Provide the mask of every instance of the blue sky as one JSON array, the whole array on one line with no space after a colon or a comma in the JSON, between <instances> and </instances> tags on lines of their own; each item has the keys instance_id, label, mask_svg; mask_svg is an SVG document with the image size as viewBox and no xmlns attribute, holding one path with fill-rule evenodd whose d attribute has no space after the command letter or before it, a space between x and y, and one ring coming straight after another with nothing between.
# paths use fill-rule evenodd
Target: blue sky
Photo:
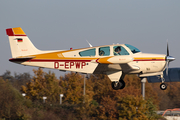
<instances>
[{"instance_id":1,"label":"blue sky","mask_svg":"<svg viewBox=\"0 0 180 120\"><path fill-rule=\"evenodd\" d=\"M0 9L0 53L1 57L0 68L0 76L7 70L9 70L13 73L20 73L27 72L32 73L32 69L38 69L35 67L24 66L9 62L8 59L11 58L11 53L8 38L5 31L6 28L17 27L21 27L36 47L41 50L57 50L73 48L81 48L88 47L87 40L94 46L105 45L116 43L126 43L134 46L146 53L155 53L166 54L167 38L169 43L170 55L176 58L176 60L170 63L170 67L180 67L180 57L179 53L180 37L180 0L175 0L171 1L167 0L138 0L134 1L120 0L82 0L37 0L25 1L19 0L13 1L5 0L1 0ZM52 70L52 71L56 73L56 76L64 74L64 73L57 70ZM45 71L51 70L51 69L45 69Z\"/></svg>"}]
</instances>

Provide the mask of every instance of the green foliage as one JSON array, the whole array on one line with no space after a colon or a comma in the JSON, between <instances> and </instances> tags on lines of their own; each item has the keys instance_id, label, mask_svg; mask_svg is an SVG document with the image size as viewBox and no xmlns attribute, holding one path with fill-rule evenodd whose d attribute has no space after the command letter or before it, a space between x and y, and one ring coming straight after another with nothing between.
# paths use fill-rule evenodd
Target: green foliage
<instances>
[{"instance_id":1,"label":"green foliage","mask_svg":"<svg viewBox=\"0 0 180 120\"><path fill-rule=\"evenodd\" d=\"M46 101L50 102L55 103L59 101L59 96L62 92L62 90L60 86L59 87L59 82L56 78L54 73L51 73L49 70L49 73L45 73L40 67L38 70L33 70L35 75L34 74L33 79L30 79L32 80L25 85L27 86L22 86L21 91L21 92L26 93L26 97L27 99L31 99L33 101L37 100L41 100L42 102L42 99L44 96L48 98Z\"/></svg>"},{"instance_id":2,"label":"green foliage","mask_svg":"<svg viewBox=\"0 0 180 120\"><path fill-rule=\"evenodd\" d=\"M4 80L8 80L13 86L14 87L19 90L20 89L22 85L27 85L25 84L31 80L31 77L29 73L21 73L23 74L19 73L20 74L14 73L14 76L12 76L10 71L7 70L2 76L2 77Z\"/></svg>"},{"instance_id":3,"label":"green foliage","mask_svg":"<svg viewBox=\"0 0 180 120\"><path fill-rule=\"evenodd\" d=\"M48 73L44 72L40 67L38 70L34 70L34 75L32 78L26 74L21 74L12 76L8 70L4 75L4 79L5 77L8 81L0 80L0 118L11 119L32 120L36 119L41 120L47 120L51 119L60 120L77 120L82 119L91 120L95 119L104 120L114 120L118 119L129 120L144 120L148 119L149 120L158 119L159 117L155 112L158 108L159 101L157 100L158 96L157 92L153 92L153 86L148 84L146 85L148 89L146 92L147 100L143 100L141 96L141 86L140 79L135 75L126 75L124 80L126 83L126 87L121 90L113 90L111 86L111 82L107 76L108 75L91 75L87 78L85 78L86 86L86 95L83 94L84 90L84 78L85 76L78 73L71 72L66 74L58 79L56 78L55 74L49 71ZM59 105L59 94L64 94L62 105ZM21 90L22 93L26 93L26 98L22 97L21 93L17 89L17 87L22 85ZM46 103L42 103L42 99L43 95L47 97ZM26 84L19 82L14 82L18 79L25 80ZM169 96L173 96L169 91ZM9 83L13 83L12 85Z\"/></svg>"},{"instance_id":4,"label":"green foliage","mask_svg":"<svg viewBox=\"0 0 180 120\"><path fill-rule=\"evenodd\" d=\"M138 97L128 96L127 97L121 98L120 99L117 104L118 104L118 107L119 119L124 119L129 120L133 119L142 120L148 120L147 116L146 115L147 110L146 101L143 100L142 97Z\"/></svg>"},{"instance_id":5,"label":"green foliage","mask_svg":"<svg viewBox=\"0 0 180 120\"><path fill-rule=\"evenodd\" d=\"M66 74L64 78L61 77L60 80L60 85L62 86L64 93L64 99L63 101L70 104L78 104L82 103L84 99L83 92L83 80L84 80L83 76L79 75L81 74L76 74L71 72L71 73Z\"/></svg>"},{"instance_id":6,"label":"green foliage","mask_svg":"<svg viewBox=\"0 0 180 120\"><path fill-rule=\"evenodd\" d=\"M19 92L18 90L13 87L12 86L8 81L4 81L3 79L0 79L0 118L4 118L8 119L12 118L14 119L18 119L22 118L26 119L30 118L29 114L26 114L25 111L28 106L25 106L27 105L22 103L26 103L28 102L30 104L32 103L29 101L26 101L23 97Z\"/></svg>"},{"instance_id":7,"label":"green foliage","mask_svg":"<svg viewBox=\"0 0 180 120\"><path fill-rule=\"evenodd\" d=\"M157 115L155 111L159 110L156 108L158 107L153 104L153 100L152 99L148 99L146 102L147 112L145 113L147 116L148 120L150 120L159 119L160 117L161 116Z\"/></svg>"},{"instance_id":8,"label":"green foliage","mask_svg":"<svg viewBox=\"0 0 180 120\"><path fill-rule=\"evenodd\" d=\"M100 106L98 108L99 113L97 117L99 119L106 119L111 120L115 118L118 118L118 115L117 104L116 100L114 100L109 96L105 97L103 97L100 103Z\"/></svg>"},{"instance_id":9,"label":"green foliage","mask_svg":"<svg viewBox=\"0 0 180 120\"><path fill-rule=\"evenodd\" d=\"M64 96L63 99L64 103L73 104L81 104L85 102L89 102L93 100L93 96L94 92L93 89L93 85L92 81L86 78L85 77L85 76L78 73L74 73L73 72L66 74L65 77L60 77L60 85L63 89ZM84 97L84 78L85 80L86 86L85 93L86 93Z\"/></svg>"}]
</instances>

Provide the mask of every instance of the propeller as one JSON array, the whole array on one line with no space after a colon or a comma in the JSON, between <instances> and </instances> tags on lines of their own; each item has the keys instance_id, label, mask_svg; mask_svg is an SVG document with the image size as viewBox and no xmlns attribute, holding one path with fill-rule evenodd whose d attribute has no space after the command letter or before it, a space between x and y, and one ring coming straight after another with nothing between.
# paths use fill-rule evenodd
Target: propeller
<instances>
[{"instance_id":1,"label":"propeller","mask_svg":"<svg viewBox=\"0 0 180 120\"><path fill-rule=\"evenodd\" d=\"M166 75L168 75L168 71L169 65L170 62L175 60L175 58L171 56L169 56L169 52L168 41L167 42L167 49L166 62Z\"/></svg>"}]
</instances>

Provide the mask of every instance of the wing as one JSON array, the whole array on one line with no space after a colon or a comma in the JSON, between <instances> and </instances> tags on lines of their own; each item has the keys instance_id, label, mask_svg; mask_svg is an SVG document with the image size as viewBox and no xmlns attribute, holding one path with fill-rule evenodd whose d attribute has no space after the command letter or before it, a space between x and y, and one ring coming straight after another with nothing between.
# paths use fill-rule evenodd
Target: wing
<instances>
[{"instance_id":1,"label":"wing","mask_svg":"<svg viewBox=\"0 0 180 120\"><path fill-rule=\"evenodd\" d=\"M130 65L126 63L124 64L98 64L98 65L93 73L94 74L107 74L111 81L119 81L119 80L123 74L125 74L131 71L138 70L139 70L139 68L135 66L130 66Z\"/></svg>"},{"instance_id":2,"label":"wing","mask_svg":"<svg viewBox=\"0 0 180 120\"><path fill-rule=\"evenodd\" d=\"M94 71L93 75L94 74L106 74L106 72L111 71L123 71L123 73L127 73L131 71L139 70L139 67L135 66L131 66L127 63L123 64L98 64L98 65Z\"/></svg>"}]
</instances>

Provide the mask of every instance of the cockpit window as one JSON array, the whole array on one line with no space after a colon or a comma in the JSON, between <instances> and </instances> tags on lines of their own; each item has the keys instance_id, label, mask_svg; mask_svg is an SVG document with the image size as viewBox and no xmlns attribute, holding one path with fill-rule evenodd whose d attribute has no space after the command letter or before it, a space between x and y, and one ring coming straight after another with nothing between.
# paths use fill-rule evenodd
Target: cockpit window
<instances>
[{"instance_id":1,"label":"cockpit window","mask_svg":"<svg viewBox=\"0 0 180 120\"><path fill-rule=\"evenodd\" d=\"M120 55L129 55L129 54L124 47L120 46L114 46L113 49L114 51L113 52L115 56Z\"/></svg>"},{"instance_id":2,"label":"cockpit window","mask_svg":"<svg viewBox=\"0 0 180 120\"><path fill-rule=\"evenodd\" d=\"M94 47L94 49L84 50L86 51L79 52L79 55L83 57L84 56L95 56L95 52L96 54L95 49Z\"/></svg>"},{"instance_id":3,"label":"cockpit window","mask_svg":"<svg viewBox=\"0 0 180 120\"><path fill-rule=\"evenodd\" d=\"M133 46L129 45L130 44L125 44L132 52L132 53L136 54L135 53L141 52L141 51Z\"/></svg>"},{"instance_id":4,"label":"cockpit window","mask_svg":"<svg viewBox=\"0 0 180 120\"><path fill-rule=\"evenodd\" d=\"M100 47L99 50L99 56L109 56L110 54L110 47L109 46L107 47Z\"/></svg>"}]
</instances>

